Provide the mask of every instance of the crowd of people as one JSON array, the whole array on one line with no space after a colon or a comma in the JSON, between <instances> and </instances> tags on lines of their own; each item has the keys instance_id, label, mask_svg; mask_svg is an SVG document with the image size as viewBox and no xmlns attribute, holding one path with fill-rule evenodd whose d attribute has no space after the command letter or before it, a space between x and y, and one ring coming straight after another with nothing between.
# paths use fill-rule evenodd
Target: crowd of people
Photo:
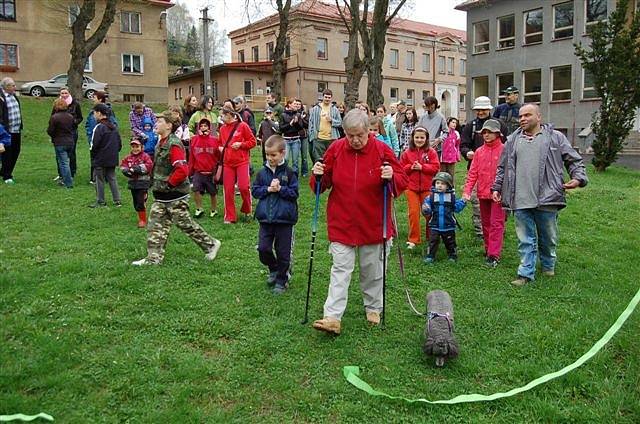
<instances>
[{"instance_id":1,"label":"crowd of people","mask_svg":"<svg viewBox=\"0 0 640 424\"><path fill-rule=\"evenodd\" d=\"M424 263L436 262L439 242L444 242L448 260L457 261L456 216L471 202L475 233L484 242L484 264L493 268L500 264L507 212L513 212L521 262L513 285L522 286L535 280L538 255L543 276L555 275L558 211L566 206L565 191L588 184L584 164L564 135L543 122L537 104L519 105L517 87L506 89L506 102L494 108L489 97L477 97L472 107L476 117L461 128L456 117L443 117L435 96L424 99L424 114L402 102L372 108L360 101L349 112L343 103L335 103L331 90L325 90L316 104L307 109L299 98L287 98L282 106L276 96L269 94L260 124L242 96L224 100L217 110L212 96L188 96L183 103L158 114L142 103L134 103L129 114L130 131L129 154L119 160L122 144L117 122L105 92L98 92L85 123L91 161L91 183L95 185L96 197L90 208L106 208L105 183L109 185L114 207L123 205L116 178L117 170L127 178L139 227L147 229L147 255L132 265L161 264L168 235L173 223L202 249L207 260L214 260L222 243L208 234L196 220L205 216L203 195L210 195L210 218L217 216L217 194L221 187L224 201L223 224L259 221L258 258L269 270L267 285L277 294L285 293L289 286L293 229L298 219L299 179L308 178L309 187L318 197L327 191L327 225L332 263L323 317L312 324L318 330L339 335L351 277L357 259L367 321L377 326L383 312L384 254L399 235L392 214L394 200L405 195L409 225L405 248L411 250L425 243ZM78 127L83 119L79 103L63 87L53 107L47 131L55 150L58 183L68 189L74 188ZM21 149L22 111L12 79L4 78L0 86L0 151L4 184L15 184L13 173ZM454 189L456 163L466 159L468 172L459 197ZM255 172L251 164L251 150L260 145L263 166ZM193 192L196 209L192 215L188 199ZM149 189L155 198L149 208L146 203ZM563 167L569 172L570 180L563 183ZM235 202L238 194L241 202L238 215Z\"/></svg>"}]
</instances>

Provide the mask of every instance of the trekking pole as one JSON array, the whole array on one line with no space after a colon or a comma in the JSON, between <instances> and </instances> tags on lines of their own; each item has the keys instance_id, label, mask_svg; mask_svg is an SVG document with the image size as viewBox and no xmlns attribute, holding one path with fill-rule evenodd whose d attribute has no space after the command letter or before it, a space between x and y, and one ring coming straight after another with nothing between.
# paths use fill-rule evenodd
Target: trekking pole
<instances>
[{"instance_id":1,"label":"trekking pole","mask_svg":"<svg viewBox=\"0 0 640 424\"><path fill-rule=\"evenodd\" d=\"M386 314L386 269L387 247L386 243L387 241L387 212L388 180L384 179L383 182L383 256L382 260L383 276L383 304L382 311L381 328L385 330ZM383 164L383 167L389 165L389 163L385 161Z\"/></svg>"},{"instance_id":2,"label":"trekking pole","mask_svg":"<svg viewBox=\"0 0 640 424\"><path fill-rule=\"evenodd\" d=\"M304 326L308 321L308 311L309 307L310 291L312 276L313 263L315 247L315 242L317 230L317 225L319 208L320 192L322 176L314 174L316 179L315 194L315 204L312 222L312 234L310 255L308 273L308 277L306 299L304 318L301 322ZM318 162L322 163L323 159L318 159Z\"/></svg>"}]
</instances>

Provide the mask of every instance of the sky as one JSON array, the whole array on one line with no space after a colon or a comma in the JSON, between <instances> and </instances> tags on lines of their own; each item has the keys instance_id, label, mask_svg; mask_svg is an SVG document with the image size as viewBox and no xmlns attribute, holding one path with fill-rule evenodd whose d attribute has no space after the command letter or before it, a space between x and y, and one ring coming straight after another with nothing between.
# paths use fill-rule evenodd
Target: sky
<instances>
[{"instance_id":1,"label":"sky","mask_svg":"<svg viewBox=\"0 0 640 424\"><path fill-rule=\"evenodd\" d=\"M415 0L416 8L411 14L411 19L417 21L462 30L466 30L466 13L454 9L455 5L462 3L463 0ZM228 32L244 26L248 24L246 16L242 16L244 1L236 0L180 0L181 3L185 4L193 17L197 19L201 16L200 9L207 4L210 6L215 5L209 9L209 17L215 19L219 29L224 29ZM264 17L277 12L268 8L266 8ZM230 61L230 49L227 45L227 56L224 61Z\"/></svg>"}]
</instances>

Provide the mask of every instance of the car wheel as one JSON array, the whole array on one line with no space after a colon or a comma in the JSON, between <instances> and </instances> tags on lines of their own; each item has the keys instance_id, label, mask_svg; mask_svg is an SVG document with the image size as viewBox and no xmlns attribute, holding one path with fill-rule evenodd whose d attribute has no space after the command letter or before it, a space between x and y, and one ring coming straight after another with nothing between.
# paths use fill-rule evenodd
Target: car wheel
<instances>
[{"instance_id":1,"label":"car wheel","mask_svg":"<svg viewBox=\"0 0 640 424\"><path fill-rule=\"evenodd\" d=\"M34 97L40 97L44 95L44 90L42 87L38 86L33 86L30 91L30 95Z\"/></svg>"},{"instance_id":2,"label":"car wheel","mask_svg":"<svg viewBox=\"0 0 640 424\"><path fill-rule=\"evenodd\" d=\"M95 92L96 91L92 89L85 91L85 97L88 99L93 99Z\"/></svg>"}]
</instances>

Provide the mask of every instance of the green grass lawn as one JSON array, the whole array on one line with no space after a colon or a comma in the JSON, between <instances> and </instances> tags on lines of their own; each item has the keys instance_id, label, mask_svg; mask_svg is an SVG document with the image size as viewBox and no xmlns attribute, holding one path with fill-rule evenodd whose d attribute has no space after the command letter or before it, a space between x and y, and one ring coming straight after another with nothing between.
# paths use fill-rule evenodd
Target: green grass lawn
<instances>
[{"instance_id":1,"label":"green grass lawn","mask_svg":"<svg viewBox=\"0 0 640 424\"><path fill-rule=\"evenodd\" d=\"M258 223L223 226L221 217L201 220L205 230L222 241L221 253L213 263L205 262L202 251L176 228L172 229L163 266L134 268L129 263L145 256L145 232L136 228L136 217L124 178L119 177L124 207L93 210L86 207L96 198L89 180L88 148L83 131L78 146L79 169L74 190L60 189L52 180L56 173L54 151L45 132L52 99L23 99L25 127L22 153L15 172L16 186L0 186L0 414L47 412L63 423L106 422L491 422L605 422L640 423L640 311L636 311L617 335L593 360L566 376L518 396L494 402L450 406L411 404L371 397L349 385L341 375L344 365L360 365L363 378L379 390L414 398L447 399L460 394L503 392L566 366L583 354L605 333L637 291L640 271L640 173L614 166L604 174L595 174L589 166L590 185L569 194L569 207L560 213L557 275L521 289L510 287L518 262L512 218L508 221L503 260L497 269L483 268L482 247L471 232L470 209L460 215L464 230L458 234L460 261L455 265L442 260L430 268L422 263L420 250L405 253L408 284L421 309L427 291L438 288L449 290L454 302L460 357L439 370L421 354L424 321L410 312L403 295L395 249L390 264L386 330L367 327L357 280L352 285L341 337L333 338L300 324L304 308L313 201L306 179L301 182L300 221L296 228L295 273L289 293L275 298L264 285L266 274L255 251ZM330 269L323 198L315 257L310 319L321 318ZM406 236L405 199L397 200L402 246ZM128 128L127 106L114 106L122 129ZM463 181L464 173L460 165L457 182Z\"/></svg>"}]
</instances>

